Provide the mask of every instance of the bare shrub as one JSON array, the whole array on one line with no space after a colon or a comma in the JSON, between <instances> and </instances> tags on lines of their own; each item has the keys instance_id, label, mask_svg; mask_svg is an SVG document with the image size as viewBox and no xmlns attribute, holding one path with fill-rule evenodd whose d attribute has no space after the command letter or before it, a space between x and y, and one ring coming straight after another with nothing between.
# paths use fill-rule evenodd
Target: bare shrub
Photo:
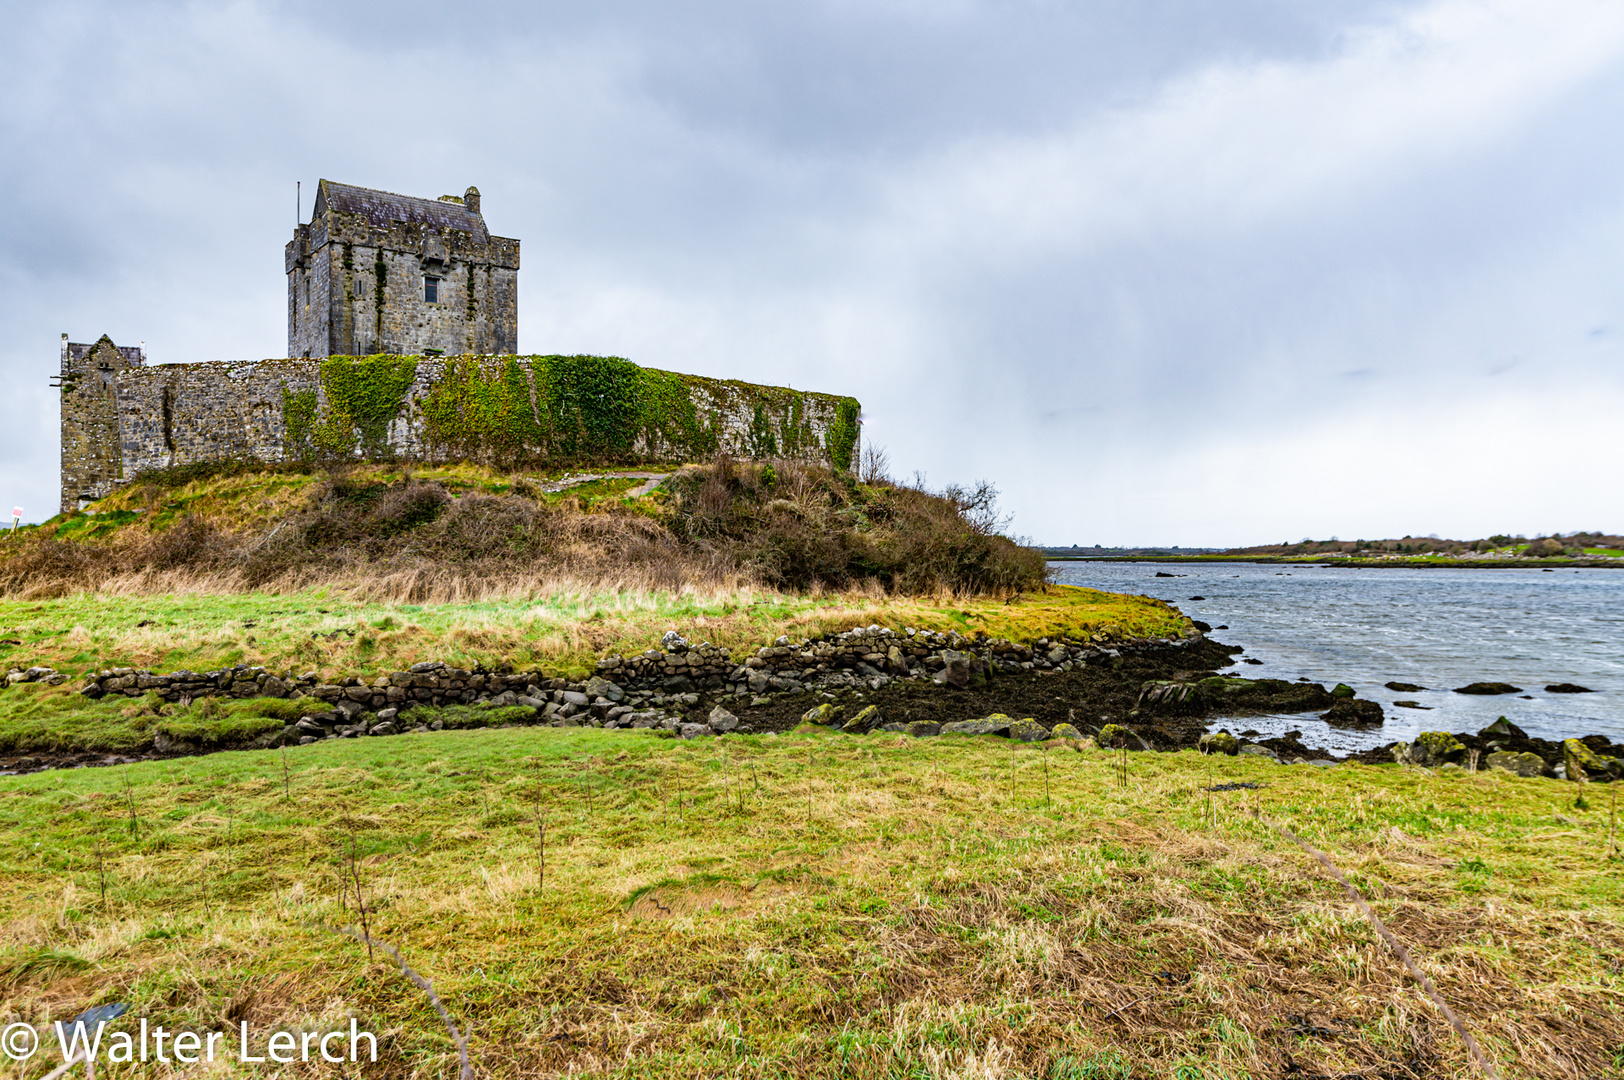
<instances>
[{"instance_id":1,"label":"bare shrub","mask_svg":"<svg viewBox=\"0 0 1624 1080\"><path fill-rule=\"evenodd\" d=\"M861 454L859 469L859 476L863 483L872 485L890 482L889 469L891 464L888 452L879 444L869 441L864 444Z\"/></svg>"}]
</instances>

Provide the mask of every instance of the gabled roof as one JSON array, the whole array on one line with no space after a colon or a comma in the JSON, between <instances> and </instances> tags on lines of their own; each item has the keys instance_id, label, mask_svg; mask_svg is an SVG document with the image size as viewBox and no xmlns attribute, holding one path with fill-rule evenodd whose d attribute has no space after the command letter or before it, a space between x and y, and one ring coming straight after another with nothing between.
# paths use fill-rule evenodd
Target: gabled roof
<instances>
[{"instance_id":1,"label":"gabled roof","mask_svg":"<svg viewBox=\"0 0 1624 1080\"><path fill-rule=\"evenodd\" d=\"M392 222L425 224L442 231L453 230L488 236L483 217L460 202L421 198L338 183L323 179L319 183L312 220L320 219L328 210L362 216L371 225L387 229Z\"/></svg>"}]
</instances>

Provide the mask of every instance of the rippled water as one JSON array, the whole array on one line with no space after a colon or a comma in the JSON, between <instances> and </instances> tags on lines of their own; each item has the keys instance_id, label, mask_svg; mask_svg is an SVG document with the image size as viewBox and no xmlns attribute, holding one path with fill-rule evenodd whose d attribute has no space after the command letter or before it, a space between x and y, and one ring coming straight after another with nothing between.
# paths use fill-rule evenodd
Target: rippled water
<instances>
[{"instance_id":1,"label":"rippled water","mask_svg":"<svg viewBox=\"0 0 1624 1080\"><path fill-rule=\"evenodd\" d=\"M1260 666L1238 664L1238 675L1350 684L1362 697L1381 702L1388 719L1379 731L1349 732L1332 729L1311 716L1225 720L1231 730L1252 727L1267 737L1297 727L1307 742L1337 750L1383 745L1428 730L1476 731L1502 714L1534 736L1553 739L1596 733L1624 740L1624 570L1347 569L1265 564L1180 564L1051 562L1055 581L1160 598L1214 627L1213 639L1245 648L1242 656L1264 661ZM1451 693L1451 688L1479 681L1508 682L1524 689L1522 695L1479 697ZM1544 686L1564 681L1590 687L1596 694L1546 694ZM1428 690L1411 693L1389 691L1383 684L1390 681L1419 684ZM1396 700L1416 701L1432 711L1394 707ZM1180 577L1157 578L1157 570Z\"/></svg>"}]
</instances>

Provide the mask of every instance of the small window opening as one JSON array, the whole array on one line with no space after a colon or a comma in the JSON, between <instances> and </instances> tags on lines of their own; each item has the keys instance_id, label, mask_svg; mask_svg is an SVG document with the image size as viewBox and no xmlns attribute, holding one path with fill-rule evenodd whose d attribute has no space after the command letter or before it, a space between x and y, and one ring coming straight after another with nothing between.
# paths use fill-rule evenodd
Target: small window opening
<instances>
[{"instance_id":1,"label":"small window opening","mask_svg":"<svg viewBox=\"0 0 1624 1080\"><path fill-rule=\"evenodd\" d=\"M365 295L365 284L364 279L357 278L354 283L354 296L357 298L363 298Z\"/></svg>"},{"instance_id":2,"label":"small window opening","mask_svg":"<svg viewBox=\"0 0 1624 1080\"><path fill-rule=\"evenodd\" d=\"M425 276L424 281L424 296L425 302L433 303L437 303L439 278L432 276Z\"/></svg>"}]
</instances>

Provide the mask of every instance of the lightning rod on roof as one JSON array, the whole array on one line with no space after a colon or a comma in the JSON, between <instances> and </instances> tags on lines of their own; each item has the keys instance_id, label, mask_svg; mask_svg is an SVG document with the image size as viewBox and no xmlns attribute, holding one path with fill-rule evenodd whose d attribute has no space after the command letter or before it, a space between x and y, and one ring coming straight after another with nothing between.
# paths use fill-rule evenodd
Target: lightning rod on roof
<instances>
[{"instance_id":1,"label":"lightning rod on roof","mask_svg":"<svg viewBox=\"0 0 1624 1080\"><path fill-rule=\"evenodd\" d=\"M301 223L302 217L302 182L296 180L296 226Z\"/></svg>"}]
</instances>

